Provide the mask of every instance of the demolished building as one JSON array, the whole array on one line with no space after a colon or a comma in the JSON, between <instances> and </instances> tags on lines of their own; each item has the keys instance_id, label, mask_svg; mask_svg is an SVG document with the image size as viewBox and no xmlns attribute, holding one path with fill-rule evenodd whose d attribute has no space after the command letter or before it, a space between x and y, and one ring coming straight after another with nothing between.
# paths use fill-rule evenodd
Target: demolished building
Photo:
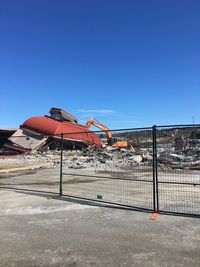
<instances>
[{"instance_id":1,"label":"demolished building","mask_svg":"<svg viewBox=\"0 0 200 267\"><path fill-rule=\"evenodd\" d=\"M78 119L72 115L62 109L54 107L49 111L50 115L40 116L36 117L32 117L26 120L20 127L9 139L8 137L8 142L4 146L4 152L11 153L17 153L15 154L23 153L29 150L34 149L42 150L46 149L53 144L60 144L62 135L63 137L63 142L65 147L74 148L81 148L89 146L94 146L102 149L102 144L100 139L98 135L90 130L86 127L82 125L78 124Z\"/></svg>"},{"instance_id":2,"label":"demolished building","mask_svg":"<svg viewBox=\"0 0 200 267\"><path fill-rule=\"evenodd\" d=\"M1 129L0 130L0 149L2 148L4 144L8 139L10 137L18 130L16 129L12 128L14 129L7 128L3 128Z\"/></svg>"}]
</instances>

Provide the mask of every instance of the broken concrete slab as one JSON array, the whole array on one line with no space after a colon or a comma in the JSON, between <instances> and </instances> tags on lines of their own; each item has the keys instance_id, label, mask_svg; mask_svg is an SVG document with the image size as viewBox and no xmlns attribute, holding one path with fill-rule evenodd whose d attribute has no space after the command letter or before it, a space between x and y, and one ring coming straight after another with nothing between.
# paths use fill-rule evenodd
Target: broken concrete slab
<instances>
[{"instance_id":1,"label":"broken concrete slab","mask_svg":"<svg viewBox=\"0 0 200 267\"><path fill-rule=\"evenodd\" d=\"M15 144L16 144L26 149L37 149L44 145L45 145L46 141L47 141L48 137L44 137L44 135L39 133L34 132L29 130L18 129L8 140Z\"/></svg>"}]
</instances>

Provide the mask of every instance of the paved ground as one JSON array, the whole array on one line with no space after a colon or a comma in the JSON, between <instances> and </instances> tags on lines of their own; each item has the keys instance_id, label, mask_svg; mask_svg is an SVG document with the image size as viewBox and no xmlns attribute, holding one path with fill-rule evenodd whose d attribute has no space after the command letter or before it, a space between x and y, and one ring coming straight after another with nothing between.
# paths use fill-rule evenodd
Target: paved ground
<instances>
[{"instance_id":1,"label":"paved ground","mask_svg":"<svg viewBox=\"0 0 200 267\"><path fill-rule=\"evenodd\" d=\"M88 169L69 169L65 167L63 169L63 194L77 196L86 198L95 199L111 202L144 208L153 209L153 192L152 169L150 166L137 166L133 169L121 170L111 169L110 171L87 168ZM160 210L175 212L182 212L193 214L200 214L200 171L181 170L173 171L165 171L159 170L159 198ZM21 188L45 191L58 192L59 190L59 167L51 169L29 170L24 173L18 174L0 174L0 186ZM180 184L180 182L184 182L186 184Z\"/></svg>"},{"instance_id":2,"label":"paved ground","mask_svg":"<svg viewBox=\"0 0 200 267\"><path fill-rule=\"evenodd\" d=\"M199 248L200 246L200 223L199 219L160 215L157 221L153 221L149 220L150 214L132 211L87 205L52 198L47 195L34 195L30 193L15 192L11 190L0 189L0 196L0 266L17 266L21 267L38 266L132 266L199 266L200 258Z\"/></svg>"}]
</instances>

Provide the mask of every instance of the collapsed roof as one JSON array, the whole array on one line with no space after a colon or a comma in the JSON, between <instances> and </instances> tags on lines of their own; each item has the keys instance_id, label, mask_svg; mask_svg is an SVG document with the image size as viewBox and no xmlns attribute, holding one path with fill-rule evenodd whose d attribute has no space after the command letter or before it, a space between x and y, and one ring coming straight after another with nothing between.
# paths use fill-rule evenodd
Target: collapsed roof
<instances>
[{"instance_id":1,"label":"collapsed roof","mask_svg":"<svg viewBox=\"0 0 200 267\"><path fill-rule=\"evenodd\" d=\"M62 109L53 107L49 110L50 116L42 116L34 117L27 119L13 135L9 138L9 142L3 146L6 148L17 153L21 153L31 149L42 149L47 146L54 142L60 143L61 135L63 135L64 145L68 147L79 147L95 146L101 149L102 144L98 135L91 131L86 127L77 123L79 120L72 115Z\"/></svg>"}]
</instances>

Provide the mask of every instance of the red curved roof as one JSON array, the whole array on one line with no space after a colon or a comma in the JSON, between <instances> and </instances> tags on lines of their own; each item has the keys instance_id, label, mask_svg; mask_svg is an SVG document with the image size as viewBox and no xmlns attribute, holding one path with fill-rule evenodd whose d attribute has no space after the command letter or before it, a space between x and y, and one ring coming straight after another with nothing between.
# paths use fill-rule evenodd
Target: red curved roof
<instances>
[{"instance_id":1,"label":"red curved roof","mask_svg":"<svg viewBox=\"0 0 200 267\"><path fill-rule=\"evenodd\" d=\"M64 134L64 138L77 140L82 141L84 141L92 145L96 145L102 148L102 144L98 135L91 131L83 125L71 123L72 122L62 121L63 122L54 119L47 116L41 116L39 117L33 117L27 120L23 123L22 128L27 128L31 130L49 135L59 135Z\"/></svg>"}]
</instances>

